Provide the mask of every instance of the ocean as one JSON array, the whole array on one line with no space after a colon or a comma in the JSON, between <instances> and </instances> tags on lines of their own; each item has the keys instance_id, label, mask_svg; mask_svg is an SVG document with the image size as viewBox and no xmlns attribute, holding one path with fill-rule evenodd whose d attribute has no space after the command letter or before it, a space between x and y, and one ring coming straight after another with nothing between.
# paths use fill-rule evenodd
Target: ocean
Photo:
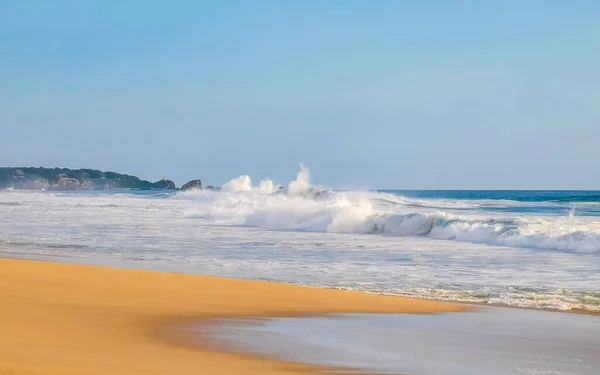
<instances>
[{"instance_id":1,"label":"ocean","mask_svg":"<svg viewBox=\"0 0 600 375\"><path fill-rule=\"evenodd\" d=\"M282 187L267 179L255 185L248 176L239 177L223 185L220 191L208 190L183 192L131 191L0 191L0 256L206 274L416 297L536 308L600 310L600 191L462 191L334 190L311 184L308 171L303 169L296 180Z\"/></svg>"}]
</instances>

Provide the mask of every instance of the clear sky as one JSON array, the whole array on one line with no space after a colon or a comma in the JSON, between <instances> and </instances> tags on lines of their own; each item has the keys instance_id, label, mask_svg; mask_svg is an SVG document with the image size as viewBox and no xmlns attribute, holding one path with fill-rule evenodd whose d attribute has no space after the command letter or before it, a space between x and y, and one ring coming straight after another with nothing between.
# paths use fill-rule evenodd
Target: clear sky
<instances>
[{"instance_id":1,"label":"clear sky","mask_svg":"<svg viewBox=\"0 0 600 375\"><path fill-rule=\"evenodd\" d=\"M0 165L87 167L130 173L153 181L165 176L181 183L196 177L216 186L243 173L284 183L294 178L301 161L310 168L315 182L333 187L382 188L565 188L600 189L600 1L499 1L349 1L254 1L0 0Z\"/></svg>"}]
</instances>

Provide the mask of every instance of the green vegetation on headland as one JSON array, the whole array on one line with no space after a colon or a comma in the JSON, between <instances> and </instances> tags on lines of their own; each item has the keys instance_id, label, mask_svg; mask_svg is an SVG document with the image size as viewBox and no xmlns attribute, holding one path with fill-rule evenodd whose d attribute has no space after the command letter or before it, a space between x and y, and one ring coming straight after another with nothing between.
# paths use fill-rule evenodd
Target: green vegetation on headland
<instances>
[{"instance_id":1,"label":"green vegetation on headland","mask_svg":"<svg viewBox=\"0 0 600 375\"><path fill-rule=\"evenodd\" d=\"M16 189L39 190L99 190L122 189L153 190L177 190L175 182L165 179L155 182L140 179L135 176L113 172L88 169L79 169L31 167L0 167L0 189L12 188ZM192 189L202 189L201 180L193 180L183 186L183 190Z\"/></svg>"}]
</instances>

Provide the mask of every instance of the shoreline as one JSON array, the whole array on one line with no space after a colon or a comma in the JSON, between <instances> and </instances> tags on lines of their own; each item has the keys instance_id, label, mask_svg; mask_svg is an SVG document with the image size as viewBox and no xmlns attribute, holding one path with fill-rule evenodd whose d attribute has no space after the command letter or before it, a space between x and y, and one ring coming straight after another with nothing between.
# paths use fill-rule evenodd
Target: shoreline
<instances>
[{"instance_id":1,"label":"shoreline","mask_svg":"<svg viewBox=\"0 0 600 375\"><path fill-rule=\"evenodd\" d=\"M200 337L208 335L236 349L274 356L284 360L306 362L319 365L346 366L383 374L491 374L569 373L585 375L596 375L600 360L598 356L600 327L596 318L591 316L560 314L520 309L507 309L488 307L471 313L463 314L413 315L407 314L344 314L321 317L295 318L273 318L255 322L246 320L229 319L217 320L218 326L191 327L191 332Z\"/></svg>"},{"instance_id":2,"label":"shoreline","mask_svg":"<svg viewBox=\"0 0 600 375\"><path fill-rule=\"evenodd\" d=\"M358 374L365 375L375 375L357 368L319 365L301 362L291 362L282 359L273 354L262 354L239 348L232 342L217 339L198 333L200 326L208 335L211 330L216 332L225 320L230 324L242 326L261 324L270 319L276 319L281 317L250 316L246 317L240 317L196 318L198 317L177 319L163 324L156 332L157 339L161 341L185 348L191 348L195 350L223 354L242 361L262 361L281 365L286 373L289 371L295 374L313 374L334 373L342 375ZM312 314L308 315L290 315L287 317L306 317L329 316L329 314ZM194 333L189 329L195 327Z\"/></svg>"},{"instance_id":3,"label":"shoreline","mask_svg":"<svg viewBox=\"0 0 600 375\"><path fill-rule=\"evenodd\" d=\"M94 267L101 267L115 269L149 271L202 276L220 278L248 281L255 281L286 285L312 288L357 293L381 296L396 297L420 301L431 301L466 306L467 309L481 307L492 307L541 311L557 313L586 315L595 316L600 316L600 310L576 309L557 309L541 307L535 307L521 306L498 303L492 303L447 299L421 298L406 296L401 294L385 293L380 293L369 291L335 287L319 286L314 286L275 280L260 280L249 278L232 278L225 276L209 275L179 271L154 269L145 267L138 267L111 265L99 265L94 262L85 262L85 258L79 258L75 256L67 255L58 255L34 254L34 256L26 257L22 253L16 252L0 252L0 259L19 260L63 264L80 265ZM63 259L68 259L68 261L63 261Z\"/></svg>"},{"instance_id":4,"label":"shoreline","mask_svg":"<svg viewBox=\"0 0 600 375\"><path fill-rule=\"evenodd\" d=\"M227 374L274 374L311 373L330 370L345 372L352 370L273 361L250 354L221 353L212 343L205 348L195 347L177 337L170 328L185 321L227 317L275 317L321 315L344 313L393 313L426 314L470 311L473 307L450 303L266 282L177 273L115 268L43 261L16 260L0 258L0 332L0 373L20 375L89 374L197 374L199 370Z\"/></svg>"}]
</instances>

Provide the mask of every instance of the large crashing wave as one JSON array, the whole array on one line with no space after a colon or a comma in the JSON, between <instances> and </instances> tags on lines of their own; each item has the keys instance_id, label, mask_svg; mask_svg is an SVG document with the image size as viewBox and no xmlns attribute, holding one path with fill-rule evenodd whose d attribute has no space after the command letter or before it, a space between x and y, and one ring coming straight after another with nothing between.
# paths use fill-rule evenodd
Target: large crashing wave
<instances>
[{"instance_id":1,"label":"large crashing wave","mask_svg":"<svg viewBox=\"0 0 600 375\"><path fill-rule=\"evenodd\" d=\"M362 191L332 191L311 185L309 169L302 166L297 178L286 186L280 186L267 179L255 186L249 176L241 176L226 183L219 192L208 191L177 194L178 199L191 199L203 203L188 216L201 218L215 224L236 225L282 230L388 235L393 236L424 236L434 239L475 242L507 246L594 253L600 251L600 222L580 219L572 216L563 217L549 216L482 216L480 212L465 209L469 207L476 208L476 204L438 199L435 203L407 199L393 194Z\"/></svg>"}]
</instances>

